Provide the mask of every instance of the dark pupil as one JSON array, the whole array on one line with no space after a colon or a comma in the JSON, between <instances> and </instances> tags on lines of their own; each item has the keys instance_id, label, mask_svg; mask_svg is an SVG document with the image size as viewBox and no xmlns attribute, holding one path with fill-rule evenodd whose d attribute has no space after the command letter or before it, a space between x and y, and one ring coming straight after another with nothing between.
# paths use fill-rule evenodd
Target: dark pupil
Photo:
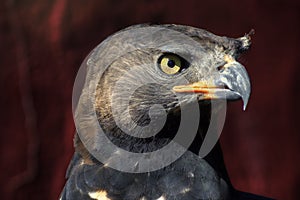
<instances>
[{"instance_id":1,"label":"dark pupil","mask_svg":"<svg viewBox=\"0 0 300 200\"><path fill-rule=\"evenodd\" d=\"M168 67L172 68L176 65L175 64L174 60L169 60L167 64L168 66Z\"/></svg>"}]
</instances>

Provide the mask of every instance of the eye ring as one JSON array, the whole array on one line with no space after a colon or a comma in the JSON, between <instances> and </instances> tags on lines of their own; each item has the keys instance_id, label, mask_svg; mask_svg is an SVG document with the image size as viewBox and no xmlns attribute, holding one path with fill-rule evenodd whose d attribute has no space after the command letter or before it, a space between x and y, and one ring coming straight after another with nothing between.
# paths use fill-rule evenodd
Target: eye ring
<instances>
[{"instance_id":1,"label":"eye ring","mask_svg":"<svg viewBox=\"0 0 300 200\"><path fill-rule=\"evenodd\" d=\"M182 71L188 67L188 63L184 59L179 56L175 54L169 53L165 54L163 54L158 60L158 65L161 71L165 73L165 74L172 75L180 73Z\"/></svg>"}]
</instances>

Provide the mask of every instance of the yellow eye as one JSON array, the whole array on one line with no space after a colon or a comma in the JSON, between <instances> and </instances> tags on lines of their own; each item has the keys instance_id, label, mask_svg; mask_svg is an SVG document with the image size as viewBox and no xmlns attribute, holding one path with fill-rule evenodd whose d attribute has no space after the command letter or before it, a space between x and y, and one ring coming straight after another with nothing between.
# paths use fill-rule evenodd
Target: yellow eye
<instances>
[{"instance_id":1,"label":"yellow eye","mask_svg":"<svg viewBox=\"0 0 300 200\"><path fill-rule=\"evenodd\" d=\"M163 72L170 75L178 73L182 68L182 61L180 57L172 54L167 54L169 55L164 55L159 59L158 63L160 67Z\"/></svg>"}]
</instances>

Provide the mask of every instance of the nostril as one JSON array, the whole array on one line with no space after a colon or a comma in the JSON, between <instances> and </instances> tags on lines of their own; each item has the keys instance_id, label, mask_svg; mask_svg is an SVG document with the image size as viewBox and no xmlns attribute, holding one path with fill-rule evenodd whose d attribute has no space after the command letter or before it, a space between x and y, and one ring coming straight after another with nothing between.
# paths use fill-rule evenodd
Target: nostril
<instances>
[{"instance_id":1,"label":"nostril","mask_svg":"<svg viewBox=\"0 0 300 200\"><path fill-rule=\"evenodd\" d=\"M220 65L222 66L219 66L218 65L217 70L221 72L222 71L224 70L224 65Z\"/></svg>"},{"instance_id":2,"label":"nostril","mask_svg":"<svg viewBox=\"0 0 300 200\"><path fill-rule=\"evenodd\" d=\"M220 73L221 72L224 70L224 67L227 62L223 62L218 65L217 64L217 69Z\"/></svg>"}]
</instances>

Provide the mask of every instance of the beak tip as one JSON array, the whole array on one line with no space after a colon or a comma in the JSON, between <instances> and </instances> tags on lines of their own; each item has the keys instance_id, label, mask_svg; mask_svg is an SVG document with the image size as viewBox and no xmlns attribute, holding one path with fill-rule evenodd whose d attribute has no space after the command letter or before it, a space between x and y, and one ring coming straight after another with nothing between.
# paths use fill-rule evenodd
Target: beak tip
<instances>
[{"instance_id":1,"label":"beak tip","mask_svg":"<svg viewBox=\"0 0 300 200\"><path fill-rule=\"evenodd\" d=\"M243 111L245 111L247 106L248 105L244 103L243 107Z\"/></svg>"},{"instance_id":2,"label":"beak tip","mask_svg":"<svg viewBox=\"0 0 300 200\"><path fill-rule=\"evenodd\" d=\"M243 104L243 111L245 111L248 104L249 96L248 97L244 98L246 97L242 98Z\"/></svg>"}]
</instances>

